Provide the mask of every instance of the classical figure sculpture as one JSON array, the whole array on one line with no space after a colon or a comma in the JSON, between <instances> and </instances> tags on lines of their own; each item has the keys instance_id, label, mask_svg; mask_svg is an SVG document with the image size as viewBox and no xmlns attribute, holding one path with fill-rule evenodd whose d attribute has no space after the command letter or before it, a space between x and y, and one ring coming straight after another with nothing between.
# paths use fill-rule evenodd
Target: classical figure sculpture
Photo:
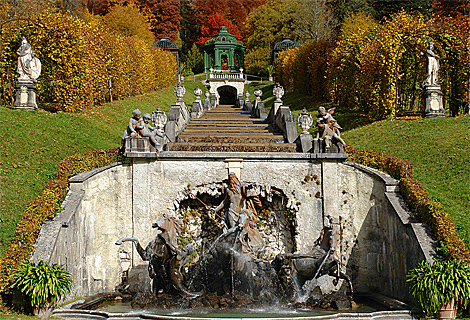
<instances>
[{"instance_id":1,"label":"classical figure sculpture","mask_svg":"<svg viewBox=\"0 0 470 320\"><path fill-rule=\"evenodd\" d=\"M315 242L311 251L307 254L286 253L277 255L272 262L272 266L276 271L281 281L281 285L284 291L291 300L296 300L303 292L306 281L315 279L322 275L328 274L335 277L337 282L341 278L346 280L350 288L351 296L353 293L353 287L350 278L340 270L340 262L336 248L340 238L339 227L334 225L330 227L325 227L322 231L319 238Z\"/></svg>"},{"instance_id":2,"label":"classical figure sculpture","mask_svg":"<svg viewBox=\"0 0 470 320\"><path fill-rule=\"evenodd\" d=\"M150 278L152 279L152 290L157 295L161 290L166 293L172 293L173 289L178 293L186 296L193 297L199 295L187 291L183 283L184 276L182 268L189 260L190 255L194 252L194 248L192 244L188 244L182 249L178 249L177 237L181 235L181 226L179 221L174 217L163 217L151 226L162 232L157 234L156 238L149 243L144 250L137 238L133 237L120 239L116 241L116 245L120 245L126 241L130 241L134 242L136 249L143 261L149 261L148 269Z\"/></svg>"},{"instance_id":3,"label":"classical figure sculpture","mask_svg":"<svg viewBox=\"0 0 470 320\"><path fill-rule=\"evenodd\" d=\"M143 123L140 123L136 128L138 133L143 137L149 137L151 142L155 147L160 146L160 143L158 142L156 137L158 136L162 138L164 137L164 133L163 133L156 127L152 127L150 124L151 118L152 118L150 114L146 113L143 117Z\"/></svg>"},{"instance_id":4,"label":"classical figure sculpture","mask_svg":"<svg viewBox=\"0 0 470 320\"><path fill-rule=\"evenodd\" d=\"M327 111L323 106L318 107L319 114L316 125L319 129L318 136L325 141L327 149L331 146L331 142L333 138L339 141L341 144L346 145L344 141L340 135L341 126L337 122L332 116L334 112L335 108L332 108Z\"/></svg>"},{"instance_id":5,"label":"classical figure sculpture","mask_svg":"<svg viewBox=\"0 0 470 320\"><path fill-rule=\"evenodd\" d=\"M141 118L141 112L139 109L135 109L132 113L133 116L130 118L128 126L124 132L122 137L121 150L122 151L124 150L125 144L125 139L131 137L135 137L139 134L138 133L136 129L139 125L139 127L143 127L143 124Z\"/></svg>"},{"instance_id":6,"label":"classical figure sculpture","mask_svg":"<svg viewBox=\"0 0 470 320\"><path fill-rule=\"evenodd\" d=\"M439 67L439 56L433 52L434 46L433 42L428 42L428 48L425 52L421 52L421 56L422 55L426 57L426 73L424 81L423 81L421 86L423 87L431 85L439 85L438 73Z\"/></svg>"},{"instance_id":7,"label":"classical figure sculpture","mask_svg":"<svg viewBox=\"0 0 470 320\"><path fill-rule=\"evenodd\" d=\"M25 37L23 37L21 46L17 49L18 59L18 64L17 71L19 74L18 80L20 81L35 82L39 76L41 72L41 62L34 54L31 46L27 41Z\"/></svg>"},{"instance_id":8,"label":"classical figure sculpture","mask_svg":"<svg viewBox=\"0 0 470 320\"><path fill-rule=\"evenodd\" d=\"M219 206L214 209L216 213L225 208L225 214L224 218L225 226L225 233L228 230L232 230L236 227L240 228L239 238L244 249L256 252L260 252L264 250L265 244L256 228L255 224L258 219L256 214L255 205L262 206L259 198L255 196L247 185L239 181L235 173L231 172L228 179L229 184L226 189L224 199Z\"/></svg>"}]
</instances>

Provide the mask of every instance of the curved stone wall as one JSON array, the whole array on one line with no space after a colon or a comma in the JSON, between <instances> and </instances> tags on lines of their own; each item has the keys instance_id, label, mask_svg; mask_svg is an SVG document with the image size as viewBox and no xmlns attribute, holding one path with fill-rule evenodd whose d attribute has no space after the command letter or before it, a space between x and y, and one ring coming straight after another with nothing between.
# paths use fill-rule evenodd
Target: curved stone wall
<instances>
[{"instance_id":1,"label":"curved stone wall","mask_svg":"<svg viewBox=\"0 0 470 320\"><path fill-rule=\"evenodd\" d=\"M240 180L273 187L283 191L287 198L286 206L296 212L296 230L295 240L297 252L308 252L324 226L333 223L339 225L342 237L337 249L346 273L350 275L357 291L380 292L387 295L398 297L407 291L405 274L423 259L431 260L433 252L431 239L425 226L413 222L409 213L397 193L397 181L381 172L336 158L316 158L309 154L227 153L214 153L208 154L163 152L156 158L132 158L130 163L119 163L72 177L69 195L63 205L64 209L54 220L44 225L34 251L32 259L64 264L73 276L75 286L71 298L115 290L122 280L122 276L126 275L132 285L139 286L141 290L149 290L150 281L147 271L147 263L143 261L129 242L117 247L114 242L123 237L136 236L144 246L156 236L150 225L165 214L175 214L186 188L222 182L227 178L228 171L239 170Z\"/></svg>"}]
</instances>

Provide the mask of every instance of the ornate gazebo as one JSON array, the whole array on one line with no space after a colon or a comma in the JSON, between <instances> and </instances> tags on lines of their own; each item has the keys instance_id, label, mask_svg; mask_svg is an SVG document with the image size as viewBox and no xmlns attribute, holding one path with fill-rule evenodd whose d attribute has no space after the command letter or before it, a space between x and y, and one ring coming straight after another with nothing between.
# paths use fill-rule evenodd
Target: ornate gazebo
<instances>
[{"instance_id":1,"label":"ornate gazebo","mask_svg":"<svg viewBox=\"0 0 470 320\"><path fill-rule=\"evenodd\" d=\"M246 48L241 41L236 40L236 37L228 32L226 27L222 26L219 32L212 37L212 39L206 41L202 49L204 53L204 64L205 72L209 72L210 68L217 70L223 70L238 71L240 68L244 68L244 53Z\"/></svg>"},{"instance_id":2,"label":"ornate gazebo","mask_svg":"<svg viewBox=\"0 0 470 320\"><path fill-rule=\"evenodd\" d=\"M280 42L276 43L273 50L273 61L277 61L276 60L282 51L299 47L301 45L297 42L295 42L290 39L285 39Z\"/></svg>"}]
</instances>

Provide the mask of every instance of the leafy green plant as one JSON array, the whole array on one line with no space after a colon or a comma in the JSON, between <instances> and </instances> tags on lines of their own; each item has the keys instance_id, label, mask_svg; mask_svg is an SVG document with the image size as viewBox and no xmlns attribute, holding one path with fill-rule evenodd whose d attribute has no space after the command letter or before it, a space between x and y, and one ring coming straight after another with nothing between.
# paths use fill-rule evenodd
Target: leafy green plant
<instances>
[{"instance_id":1,"label":"leafy green plant","mask_svg":"<svg viewBox=\"0 0 470 320\"><path fill-rule=\"evenodd\" d=\"M417 268L410 270L407 276L407 282L411 282L410 292L416 300L420 307L425 311L428 316L434 315L442 305L451 302L454 298L462 307L466 308L470 297L470 268L467 263L456 260L436 260L434 264L431 264L426 261L422 261Z\"/></svg>"},{"instance_id":2,"label":"leafy green plant","mask_svg":"<svg viewBox=\"0 0 470 320\"><path fill-rule=\"evenodd\" d=\"M19 289L24 294L31 298L31 303L33 307L54 306L56 302L70 292L72 285L71 275L63 266L54 264L50 266L46 261L41 261L37 264L31 260L23 262L15 275L15 282L13 286Z\"/></svg>"}]
</instances>

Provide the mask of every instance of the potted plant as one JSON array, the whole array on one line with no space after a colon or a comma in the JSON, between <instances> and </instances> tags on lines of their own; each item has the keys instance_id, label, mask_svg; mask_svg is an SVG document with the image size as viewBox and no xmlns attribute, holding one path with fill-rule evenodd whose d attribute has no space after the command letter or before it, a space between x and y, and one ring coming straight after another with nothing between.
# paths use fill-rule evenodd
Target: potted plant
<instances>
[{"instance_id":1,"label":"potted plant","mask_svg":"<svg viewBox=\"0 0 470 320\"><path fill-rule=\"evenodd\" d=\"M273 81L273 65L268 65L267 68L268 73L269 77L269 81Z\"/></svg>"},{"instance_id":2,"label":"potted plant","mask_svg":"<svg viewBox=\"0 0 470 320\"><path fill-rule=\"evenodd\" d=\"M466 307L470 298L470 268L467 263L456 260L436 260L433 265L423 260L416 268L409 271L407 281L411 283L410 292L416 300L420 307L425 311L428 316L432 316L437 313L438 318L443 319L452 319L456 317L457 306L461 306Z\"/></svg>"},{"instance_id":3,"label":"potted plant","mask_svg":"<svg viewBox=\"0 0 470 320\"><path fill-rule=\"evenodd\" d=\"M44 261L40 261L37 264L32 261L25 261L20 266L15 275L15 281L13 286L31 299L31 304L33 308L33 313L38 316L46 317L50 315L57 301L70 292L72 285L71 275L63 266L54 264L50 265Z\"/></svg>"}]
</instances>

